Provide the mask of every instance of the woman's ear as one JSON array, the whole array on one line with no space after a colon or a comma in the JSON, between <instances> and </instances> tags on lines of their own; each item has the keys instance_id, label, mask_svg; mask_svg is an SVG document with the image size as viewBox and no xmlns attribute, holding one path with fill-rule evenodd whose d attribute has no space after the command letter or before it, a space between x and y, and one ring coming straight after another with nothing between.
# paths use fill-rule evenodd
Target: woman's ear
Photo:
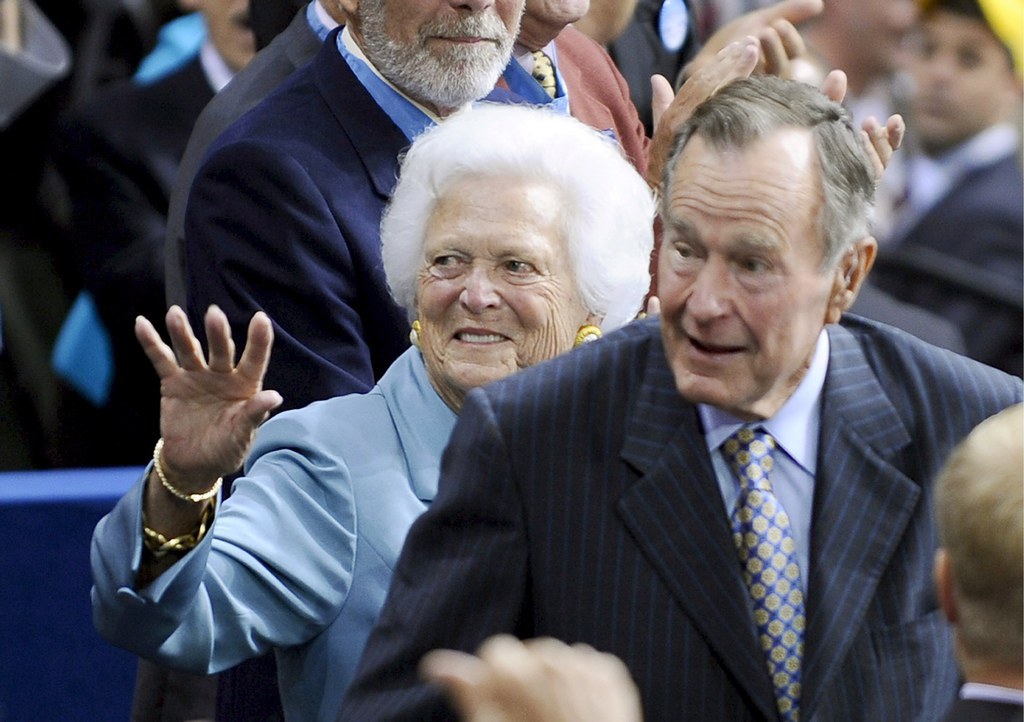
<instances>
[{"instance_id":1,"label":"woman's ear","mask_svg":"<svg viewBox=\"0 0 1024 722\"><path fill-rule=\"evenodd\" d=\"M825 319L825 323L837 323L844 312L851 307L875 260L877 253L877 240L870 236L858 240L841 260L837 266Z\"/></svg>"}]
</instances>

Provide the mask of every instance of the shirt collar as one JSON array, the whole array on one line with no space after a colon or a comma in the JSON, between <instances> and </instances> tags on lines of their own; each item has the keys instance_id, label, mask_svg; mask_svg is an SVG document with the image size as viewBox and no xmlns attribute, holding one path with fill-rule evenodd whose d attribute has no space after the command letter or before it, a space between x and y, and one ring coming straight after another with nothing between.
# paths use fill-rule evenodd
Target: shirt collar
<instances>
[{"instance_id":1,"label":"shirt collar","mask_svg":"<svg viewBox=\"0 0 1024 722\"><path fill-rule=\"evenodd\" d=\"M796 463L813 476L816 470L817 441L820 424L820 405L828 364L830 346L827 332L823 329L819 335L812 360L807 372L795 390L775 415L756 424L765 428L775 439L777 443ZM742 421L722 410L707 404L698 404L698 409L705 433L705 438L709 451L714 451L736 430L750 423Z\"/></svg>"},{"instance_id":2,"label":"shirt collar","mask_svg":"<svg viewBox=\"0 0 1024 722\"><path fill-rule=\"evenodd\" d=\"M409 97L381 74L357 44L346 25L338 36L337 45L340 52L359 80L375 100L403 132L410 141L417 135L428 127L440 121L440 117L425 106Z\"/></svg>"},{"instance_id":3,"label":"shirt collar","mask_svg":"<svg viewBox=\"0 0 1024 722\"><path fill-rule=\"evenodd\" d=\"M513 49L513 59L521 65L527 72L532 74L533 68L535 61L533 51L516 42ZM556 65L556 47L553 39L546 45L539 49L551 58L553 65Z\"/></svg>"},{"instance_id":4,"label":"shirt collar","mask_svg":"<svg viewBox=\"0 0 1024 722\"><path fill-rule=\"evenodd\" d=\"M333 19L323 6L321 0L316 0L308 4L306 13L307 21L311 28L321 41L325 41L328 35L339 23Z\"/></svg>"},{"instance_id":5,"label":"shirt collar","mask_svg":"<svg viewBox=\"0 0 1024 722\"><path fill-rule=\"evenodd\" d=\"M1015 152L1018 146L1017 132L1011 123L1000 123L987 128L949 151L938 158L941 162L968 169L989 164Z\"/></svg>"},{"instance_id":6,"label":"shirt collar","mask_svg":"<svg viewBox=\"0 0 1024 722\"><path fill-rule=\"evenodd\" d=\"M208 82L215 93L219 92L234 77L235 73L227 64L209 39L206 39L200 48L199 55L201 65Z\"/></svg>"},{"instance_id":7,"label":"shirt collar","mask_svg":"<svg viewBox=\"0 0 1024 722\"><path fill-rule=\"evenodd\" d=\"M939 156L931 157L922 154L912 157L908 163L908 187L913 191L908 200L912 208L922 212L940 199L964 176L977 168L985 166L1016 152L1018 145L1016 130L1009 124L998 124L979 133L970 139Z\"/></svg>"},{"instance_id":8,"label":"shirt collar","mask_svg":"<svg viewBox=\"0 0 1024 722\"><path fill-rule=\"evenodd\" d=\"M1024 705L1024 690L1009 688L995 685L967 682L960 689L960 699L966 699L1008 703L1020 705Z\"/></svg>"}]
</instances>

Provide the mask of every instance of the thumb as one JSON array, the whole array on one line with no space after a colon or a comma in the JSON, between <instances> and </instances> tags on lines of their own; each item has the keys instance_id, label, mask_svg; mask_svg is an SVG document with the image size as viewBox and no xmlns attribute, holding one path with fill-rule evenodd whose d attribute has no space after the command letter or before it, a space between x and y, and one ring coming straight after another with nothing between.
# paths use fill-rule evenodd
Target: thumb
<instances>
[{"instance_id":1,"label":"thumb","mask_svg":"<svg viewBox=\"0 0 1024 722\"><path fill-rule=\"evenodd\" d=\"M246 400L242 408L242 414L253 427L259 426L266 419L270 412L279 407L283 402L283 398L277 391L271 390L263 390Z\"/></svg>"},{"instance_id":2,"label":"thumb","mask_svg":"<svg viewBox=\"0 0 1024 722\"><path fill-rule=\"evenodd\" d=\"M663 76L659 74L651 75L652 100L651 105L653 121L653 127L657 127L661 118L673 101L675 94L669 81Z\"/></svg>"},{"instance_id":3,"label":"thumb","mask_svg":"<svg viewBox=\"0 0 1024 722\"><path fill-rule=\"evenodd\" d=\"M419 673L422 678L443 688L449 696L455 707L465 715L475 708L475 702L480 695L480 688L485 682L484 663L474 655L453 650L439 649L430 652L424 656L419 665Z\"/></svg>"}]
</instances>

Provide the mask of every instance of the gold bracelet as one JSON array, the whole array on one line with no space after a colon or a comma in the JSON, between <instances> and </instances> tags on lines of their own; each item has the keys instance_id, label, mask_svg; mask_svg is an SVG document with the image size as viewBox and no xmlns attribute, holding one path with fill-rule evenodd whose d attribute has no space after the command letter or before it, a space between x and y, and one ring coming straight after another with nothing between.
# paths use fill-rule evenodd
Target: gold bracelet
<instances>
[{"instance_id":1,"label":"gold bracelet","mask_svg":"<svg viewBox=\"0 0 1024 722\"><path fill-rule=\"evenodd\" d=\"M156 444L153 453L153 463L154 469L163 487L176 498L194 503L200 503L208 500L216 496L221 487L223 481L223 477L218 477L210 489L203 493L186 494L172 485L167 478L163 468L161 457L164 440L161 437Z\"/></svg>"},{"instance_id":2,"label":"gold bracelet","mask_svg":"<svg viewBox=\"0 0 1024 722\"><path fill-rule=\"evenodd\" d=\"M211 525L216 503L215 501L204 509L196 529L188 533L171 538L167 538L162 534L148 527L144 512L142 520L143 542L145 550L155 559L161 559L169 555L183 555L195 547L205 536Z\"/></svg>"}]
</instances>

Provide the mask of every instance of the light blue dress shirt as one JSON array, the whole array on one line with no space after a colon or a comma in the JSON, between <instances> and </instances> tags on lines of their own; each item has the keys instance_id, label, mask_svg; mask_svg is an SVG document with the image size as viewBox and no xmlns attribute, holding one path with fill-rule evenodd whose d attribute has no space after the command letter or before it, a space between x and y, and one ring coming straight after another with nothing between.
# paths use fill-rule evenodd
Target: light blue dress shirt
<instances>
[{"instance_id":1,"label":"light blue dress shirt","mask_svg":"<svg viewBox=\"0 0 1024 722\"><path fill-rule=\"evenodd\" d=\"M145 589L134 589L142 551L141 514L145 475L97 526L92 542L93 610L96 627L109 642L161 663L203 673L213 673L275 648L282 699L288 720L334 720L363 647L383 603L407 530L436 494L441 455L457 418L430 386L420 352L411 348L396 360L375 388L366 394L333 398L271 418L259 431L244 474L218 510L211 531L197 547Z\"/></svg>"},{"instance_id":2,"label":"light blue dress shirt","mask_svg":"<svg viewBox=\"0 0 1024 722\"><path fill-rule=\"evenodd\" d=\"M800 566L802 587L806 598L808 588L810 532L820 423L821 395L828 366L829 350L828 333L823 329L818 338L813 358L806 374L792 394L774 416L759 423L776 439L777 445L784 453L774 455L775 465L771 475L772 487L789 517ZM727 516L731 520L739 495L739 481L732 472L720 448L722 443L739 428L748 424L711 406L699 405L699 412Z\"/></svg>"},{"instance_id":3,"label":"light blue dress shirt","mask_svg":"<svg viewBox=\"0 0 1024 722\"><path fill-rule=\"evenodd\" d=\"M368 93L410 141L435 124L439 120L386 81L371 65L346 28L336 36L336 44L339 52ZM481 100L486 102L521 103L543 106L553 112L564 115L569 115L568 95L561 76L557 68L557 57L553 43L545 49L551 57L559 90L555 99L550 98L515 58L510 60L502 74L509 91L497 89Z\"/></svg>"}]
</instances>

